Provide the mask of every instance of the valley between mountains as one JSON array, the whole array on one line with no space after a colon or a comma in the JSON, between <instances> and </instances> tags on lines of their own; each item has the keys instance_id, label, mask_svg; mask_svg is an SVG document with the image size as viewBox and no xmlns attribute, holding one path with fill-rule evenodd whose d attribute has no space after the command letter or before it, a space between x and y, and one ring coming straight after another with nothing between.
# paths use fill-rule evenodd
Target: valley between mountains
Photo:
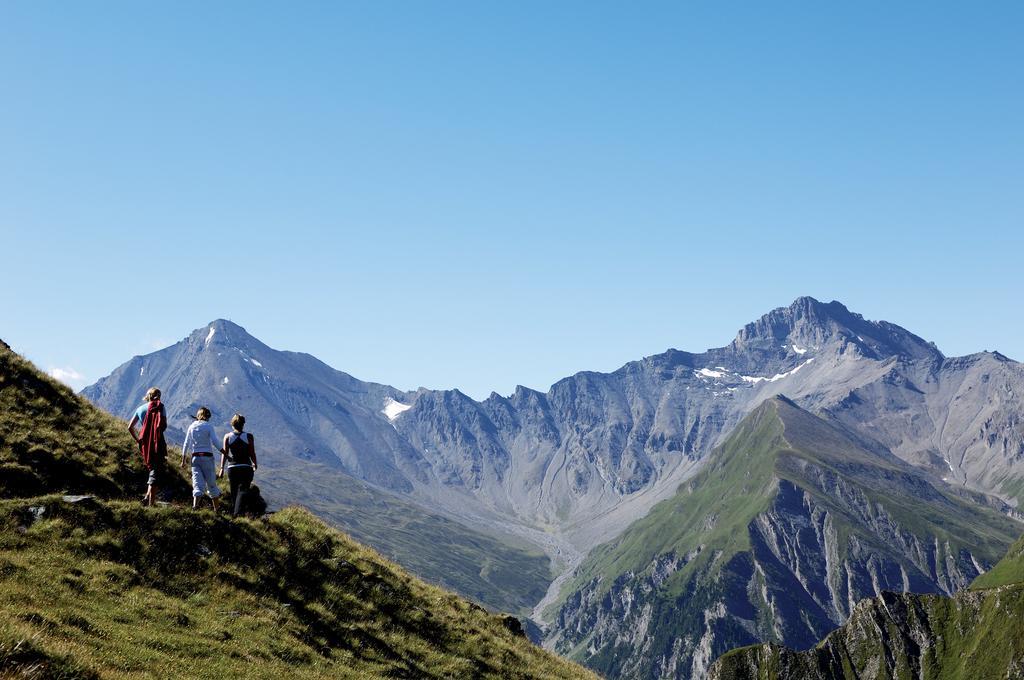
<instances>
[{"instance_id":1,"label":"valley between mountains","mask_svg":"<svg viewBox=\"0 0 1024 680\"><path fill-rule=\"evenodd\" d=\"M229 321L217 320L162 351L133 358L82 393L108 412L126 418L151 384L162 388L175 440L199 405L209 406L221 431L234 411L244 412L261 443L261 484L272 503L300 503L416 573L496 609L531 617L546 645L613 678L702 678L720 653L764 640L804 650L850 617L858 600L890 590L951 595L994 565L1022 530L1015 508L1024 493L1024 367L995 351L949 359L932 344L893 323L867 320L837 302L823 303L805 296L744 326L729 345L699 353L674 350L628 363L613 373L585 372L563 379L544 392L523 388L477 402L457 390L404 390L359 380L306 354L272 349Z\"/></svg>"}]
</instances>

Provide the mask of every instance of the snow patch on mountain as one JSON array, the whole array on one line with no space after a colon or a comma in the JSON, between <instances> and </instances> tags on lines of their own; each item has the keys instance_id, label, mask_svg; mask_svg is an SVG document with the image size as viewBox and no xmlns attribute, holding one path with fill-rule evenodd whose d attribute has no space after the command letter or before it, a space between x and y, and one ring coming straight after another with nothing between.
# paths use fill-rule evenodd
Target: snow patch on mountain
<instances>
[{"instance_id":1,"label":"snow patch on mountain","mask_svg":"<svg viewBox=\"0 0 1024 680\"><path fill-rule=\"evenodd\" d=\"M754 384L762 382L775 382L796 373L805 366L814 361L814 358L810 358L789 371L769 377L740 376L741 379L747 382Z\"/></svg>"},{"instance_id":2,"label":"snow patch on mountain","mask_svg":"<svg viewBox=\"0 0 1024 680\"><path fill-rule=\"evenodd\" d=\"M399 415L412 407L412 405L403 404L390 397L386 397L384 404L384 407L381 412L387 417L389 421L395 421Z\"/></svg>"}]
</instances>

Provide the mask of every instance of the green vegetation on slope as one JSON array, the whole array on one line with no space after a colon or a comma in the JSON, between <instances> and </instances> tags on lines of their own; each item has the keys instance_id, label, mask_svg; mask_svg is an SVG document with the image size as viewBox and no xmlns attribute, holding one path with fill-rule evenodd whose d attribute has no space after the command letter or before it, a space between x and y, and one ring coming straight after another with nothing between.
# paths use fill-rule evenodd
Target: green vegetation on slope
<instances>
[{"instance_id":1,"label":"green vegetation on slope","mask_svg":"<svg viewBox=\"0 0 1024 680\"><path fill-rule=\"evenodd\" d=\"M10 649L27 642L39 657L115 679L158 670L167 677L458 677L585 678L588 673L541 650L513 631L513 620L494 615L454 595L423 583L376 554L352 541L303 510L287 508L266 521L236 520L175 507L150 509L119 501L66 503L57 496L0 501L0 646Z\"/></svg>"},{"instance_id":2,"label":"green vegetation on slope","mask_svg":"<svg viewBox=\"0 0 1024 680\"><path fill-rule=\"evenodd\" d=\"M976 578L968 589L951 596L890 593L860 601L849 620L812 649L801 653L772 642L736 649L723 654L710 671L711 680L855 680L866 677L888 680L915 678L922 680L973 680L981 678L1024 678L1024 592L1024 537L1019 538L990 570ZM982 526L958 524L953 517L946 528L954 540L1000 541ZM914 512L916 498L907 498L908 512ZM933 521L926 506L922 521ZM982 532L979 537L966 533L956 538L957 532Z\"/></svg>"},{"instance_id":3,"label":"green vegetation on slope","mask_svg":"<svg viewBox=\"0 0 1024 680\"><path fill-rule=\"evenodd\" d=\"M37 495L51 492L86 493L111 498L144 493L146 476L137 448L127 431L125 423L102 412L75 395L69 388L42 374L28 362L10 350L0 345L0 497ZM174 474L169 482L172 492L187 496L190 488L180 474Z\"/></svg>"},{"instance_id":4,"label":"green vegetation on slope","mask_svg":"<svg viewBox=\"0 0 1024 680\"><path fill-rule=\"evenodd\" d=\"M574 582L563 590L562 597L599 575L611 575L602 582L602 591L607 591L618 574L643 571L657 556L672 552L683 555L701 545L705 546L704 552L674 576L677 583L713 558L716 550L723 551L716 561L725 564L732 555L749 547L748 523L769 506L774 491L773 452L783 446L781 423L772 404L768 403L740 423L724 445L713 454L704 470L680 488L675 496L656 505L646 517L634 523L619 538L596 549L582 565Z\"/></svg>"},{"instance_id":5,"label":"green vegetation on slope","mask_svg":"<svg viewBox=\"0 0 1024 680\"><path fill-rule=\"evenodd\" d=\"M145 477L124 424L98 411L0 346L0 528L0 677L58 678L133 677L151 673L174 678L227 677L589 678L593 675L528 643L513 618L500 616L423 582L300 509L290 508L262 520L238 520L180 507L142 508L136 498ZM96 498L71 503L59 493L93 493ZM172 484L183 499L188 487L177 473Z\"/></svg>"},{"instance_id":6,"label":"green vegetation on slope","mask_svg":"<svg viewBox=\"0 0 1024 680\"><path fill-rule=\"evenodd\" d=\"M919 536L930 536L941 544L949 544L952 554L967 550L990 564L997 561L1020 532L1020 524L992 508L971 502L949 490L933 486L916 471L894 457L883 457L859 447L836 428L822 426L822 419L779 398L775 404L784 423L784 437L790 449L779 452L775 473L781 478L790 480L814 496L816 501L833 512L840 531L846 531L857 522L827 493L822 493L820 481L811 477L820 469L855 483L870 502L885 507L886 513L902 527ZM868 536L861 540L875 540Z\"/></svg>"},{"instance_id":7,"label":"green vegetation on slope","mask_svg":"<svg viewBox=\"0 0 1024 680\"><path fill-rule=\"evenodd\" d=\"M656 505L645 518L635 523L617 539L596 549L581 566L578 578L563 591L562 598L590 580L603 574L602 589L607 590L619 574L643 571L657 556L672 553L684 555L703 545L702 553L670 578L670 595L678 594L686 579L713 558L718 565L725 565L731 556L749 548L749 524L772 503L779 480L789 480L814 497L819 504L830 509L842 540L859 520L819 488L821 482L810 477L823 472L856 484L869 500L884 504L886 511L902 526L921 535L930 535L949 543L954 553L965 547L991 561L999 559L1008 544L1019 532L1019 524L992 509L972 504L952 494L945 494L926 483L896 459L889 459L864 450L821 419L780 398L768 400L741 422L723 445L710 454L707 466L694 478L680 487L676 495ZM869 543L874 540L867 536L860 539Z\"/></svg>"},{"instance_id":8,"label":"green vegetation on slope","mask_svg":"<svg viewBox=\"0 0 1024 680\"><path fill-rule=\"evenodd\" d=\"M887 593L860 603L846 624L829 635L815 649L799 652L771 643L733 650L723 655L710 670L711 680L859 680L864 677L879 680L970 680L1023 677L1024 625L1024 584L1018 583L994 589L962 592L951 598L942 596Z\"/></svg>"},{"instance_id":9,"label":"green vegetation on slope","mask_svg":"<svg viewBox=\"0 0 1024 680\"><path fill-rule=\"evenodd\" d=\"M977 577L971 584L970 589L978 589L993 588L1010 584L1024 583L1024 535L1009 548L1003 559L998 562L993 568Z\"/></svg>"},{"instance_id":10,"label":"green vegetation on slope","mask_svg":"<svg viewBox=\"0 0 1024 680\"><path fill-rule=\"evenodd\" d=\"M506 538L500 539L473 529L438 514L428 512L410 502L369 487L364 483L320 465L311 465L303 469L290 471L289 485L278 484L278 490L360 541L369 544L410 571L496 610L526 615L544 595L552 578L550 560L543 552L525 545L514 545Z\"/></svg>"}]
</instances>

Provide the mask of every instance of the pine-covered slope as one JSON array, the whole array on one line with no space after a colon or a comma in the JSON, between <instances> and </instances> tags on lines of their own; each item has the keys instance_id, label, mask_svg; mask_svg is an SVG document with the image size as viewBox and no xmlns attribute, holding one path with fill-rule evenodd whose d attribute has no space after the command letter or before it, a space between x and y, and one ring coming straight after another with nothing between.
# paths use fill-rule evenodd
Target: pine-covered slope
<instances>
[{"instance_id":1,"label":"pine-covered slope","mask_svg":"<svg viewBox=\"0 0 1024 680\"><path fill-rule=\"evenodd\" d=\"M812 415L781 396L757 407L713 453L700 473L615 540L595 550L581 566L575 581L564 593L549 642L556 649L609 676L627 678L703 678L714 658L731 648L760 641L776 641L799 649L808 648L852 614L857 601L889 589L950 594L965 586L1001 556L1021 528L1015 521L937 486L911 466L833 422Z\"/></svg>"},{"instance_id":2,"label":"pine-covered slope","mask_svg":"<svg viewBox=\"0 0 1024 680\"><path fill-rule=\"evenodd\" d=\"M370 678L374 677L587 678L591 674L532 645L519 631L516 620L496 614L421 581L300 509L290 508L262 520L238 520L177 506L146 509L137 500L144 476L124 423L104 414L37 371L6 348L0 351L0 676L35 678L222 677Z\"/></svg>"},{"instance_id":3,"label":"pine-covered slope","mask_svg":"<svg viewBox=\"0 0 1024 680\"><path fill-rule=\"evenodd\" d=\"M976 579L969 589L956 593L953 597L886 592L857 604L849 620L812 649L798 652L773 642L742 648L725 653L710 669L710 680L859 680L863 678L886 680L913 678L924 680L1024 679L1024 572L1021 568L1024 539L1020 539L992 569Z\"/></svg>"}]
</instances>

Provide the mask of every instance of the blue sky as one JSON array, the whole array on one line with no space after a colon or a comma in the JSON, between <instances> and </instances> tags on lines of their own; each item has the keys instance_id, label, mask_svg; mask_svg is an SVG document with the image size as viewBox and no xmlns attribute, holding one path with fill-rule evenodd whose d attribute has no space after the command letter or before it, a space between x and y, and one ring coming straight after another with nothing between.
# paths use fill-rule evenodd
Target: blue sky
<instances>
[{"instance_id":1,"label":"blue sky","mask_svg":"<svg viewBox=\"0 0 1024 680\"><path fill-rule=\"evenodd\" d=\"M1024 289L1024 3L606 3L586 2L133 3L6 2L0 5L0 337L47 370L60 369L79 388L133 356L176 341L216 317L230 318L275 348L306 351L362 379L401 386L457 387L476 397L509 392L519 383L540 389L577 370L612 370L626 361L674 347L697 351L727 343L741 325L804 294L839 300L871 319L889 319L935 342L950 356L993 348L1024 360L1020 297Z\"/></svg>"}]
</instances>

